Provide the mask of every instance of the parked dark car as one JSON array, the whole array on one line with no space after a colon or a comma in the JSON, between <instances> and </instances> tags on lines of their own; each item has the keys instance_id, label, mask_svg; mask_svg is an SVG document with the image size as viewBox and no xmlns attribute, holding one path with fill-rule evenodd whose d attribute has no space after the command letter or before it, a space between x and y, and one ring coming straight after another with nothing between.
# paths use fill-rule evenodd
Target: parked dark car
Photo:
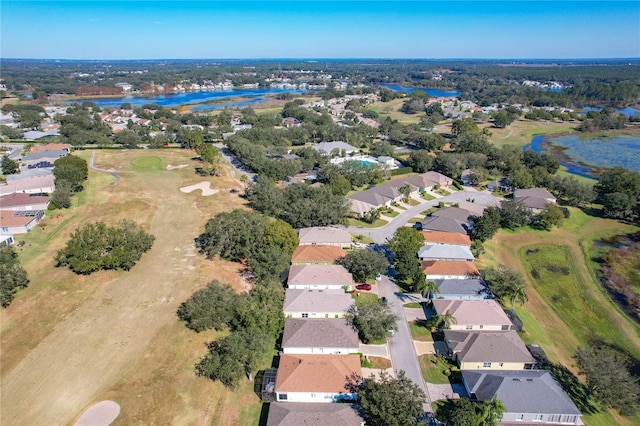
<instances>
[{"instance_id":1,"label":"parked dark car","mask_svg":"<svg viewBox=\"0 0 640 426\"><path fill-rule=\"evenodd\" d=\"M360 290L364 290L368 291L372 289L372 286L369 284L360 284L356 286L356 289Z\"/></svg>"}]
</instances>

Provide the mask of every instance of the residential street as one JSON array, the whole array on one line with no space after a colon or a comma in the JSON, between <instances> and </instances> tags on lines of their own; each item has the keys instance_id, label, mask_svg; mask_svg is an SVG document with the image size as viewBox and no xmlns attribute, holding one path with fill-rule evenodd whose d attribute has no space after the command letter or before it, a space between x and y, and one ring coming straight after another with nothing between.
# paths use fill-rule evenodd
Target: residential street
<instances>
[{"instance_id":1,"label":"residential street","mask_svg":"<svg viewBox=\"0 0 640 426\"><path fill-rule=\"evenodd\" d=\"M404 370L407 377L419 386L425 393L427 399L424 405L425 412L431 412L431 403L419 365L409 329L403 310L403 304L409 302L406 300L402 300L408 296L400 292L392 279L385 275L378 281L380 298L385 295L393 311L398 317L398 329L388 341L389 350L395 372Z\"/></svg>"},{"instance_id":2,"label":"residential street","mask_svg":"<svg viewBox=\"0 0 640 426\"><path fill-rule=\"evenodd\" d=\"M354 235L363 235L368 237L378 244L385 244L388 239L392 238L396 230L400 227L405 225L410 219L440 202L446 202L453 203L473 199L475 203L483 206L494 205L498 201L494 196L487 192L479 192L469 188L459 192L455 192L450 195L433 200L427 201L417 206L410 207L409 209L401 211L399 215L386 225L376 228L347 227L347 230Z\"/></svg>"}]
</instances>

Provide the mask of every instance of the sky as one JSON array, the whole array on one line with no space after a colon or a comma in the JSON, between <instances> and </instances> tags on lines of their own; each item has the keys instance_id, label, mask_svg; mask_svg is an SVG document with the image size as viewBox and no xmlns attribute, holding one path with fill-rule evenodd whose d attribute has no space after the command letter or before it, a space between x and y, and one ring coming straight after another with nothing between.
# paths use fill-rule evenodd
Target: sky
<instances>
[{"instance_id":1,"label":"sky","mask_svg":"<svg viewBox=\"0 0 640 426\"><path fill-rule=\"evenodd\" d=\"M266 1L65 1L0 1L0 58L105 59L202 59L269 58L417 58L440 59L458 58L517 59L543 58L640 58L640 1L423 1L300 1L288 2Z\"/></svg>"}]
</instances>

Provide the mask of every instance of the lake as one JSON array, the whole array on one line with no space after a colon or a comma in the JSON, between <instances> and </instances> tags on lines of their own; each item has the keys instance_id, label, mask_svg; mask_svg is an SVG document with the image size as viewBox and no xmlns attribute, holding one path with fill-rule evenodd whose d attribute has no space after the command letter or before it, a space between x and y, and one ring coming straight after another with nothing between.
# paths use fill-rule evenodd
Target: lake
<instances>
[{"instance_id":1,"label":"lake","mask_svg":"<svg viewBox=\"0 0 640 426\"><path fill-rule=\"evenodd\" d=\"M635 105L632 107L628 107L617 109L616 110L617 113L621 113L628 117L634 116L636 115L640 115L640 105ZM581 109L585 112L592 111L600 111L603 109L599 107L587 106L586 106Z\"/></svg>"},{"instance_id":2,"label":"lake","mask_svg":"<svg viewBox=\"0 0 640 426\"><path fill-rule=\"evenodd\" d=\"M584 165L589 165L597 167L610 168L617 166L636 172L640 172L640 137L623 135L611 137L591 137L587 135L570 135L546 138L538 134L532 138L531 144L525 146L524 150L530 148L534 151L541 152L545 150L544 143L546 142L556 147L562 148L561 165L567 168L569 173L592 178L594 177L592 170Z\"/></svg>"},{"instance_id":3,"label":"lake","mask_svg":"<svg viewBox=\"0 0 640 426\"><path fill-rule=\"evenodd\" d=\"M448 90L425 88L418 88L408 87L397 85L388 84L384 84L379 86L395 91L403 91L409 93L417 90L421 90L433 97L442 97L453 98L459 96L459 92L454 90Z\"/></svg>"},{"instance_id":4,"label":"lake","mask_svg":"<svg viewBox=\"0 0 640 426\"><path fill-rule=\"evenodd\" d=\"M117 107L124 103L130 103L132 106L139 107L145 104L155 104L166 107L172 107L191 104L197 104L214 101L239 97L253 98L260 97L262 101L266 95L275 95L281 93L302 93L307 90L282 89L268 88L260 88L258 89L237 89L222 91L202 91L151 96L132 96L113 98L88 98L71 101L67 103L72 103L76 102L81 103L87 101L96 103L100 107ZM216 105L204 105L199 109L213 109L224 108L224 106ZM244 100L237 102L229 102L226 106L238 105L242 108L241 104L248 105ZM255 100L254 103L259 101Z\"/></svg>"}]
</instances>

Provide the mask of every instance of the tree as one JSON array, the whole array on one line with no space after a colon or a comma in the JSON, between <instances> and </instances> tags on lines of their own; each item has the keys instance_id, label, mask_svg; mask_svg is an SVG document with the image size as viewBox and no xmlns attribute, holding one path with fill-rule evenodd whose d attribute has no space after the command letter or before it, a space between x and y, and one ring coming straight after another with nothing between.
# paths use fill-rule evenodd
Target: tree
<instances>
[{"instance_id":1,"label":"tree","mask_svg":"<svg viewBox=\"0 0 640 426\"><path fill-rule=\"evenodd\" d=\"M503 415L505 408L501 401L495 398L490 401L482 402L473 402L467 398L462 398L448 400L446 404L440 405L437 409L435 415L438 420L445 423L448 426L490 426L497 425Z\"/></svg>"},{"instance_id":2,"label":"tree","mask_svg":"<svg viewBox=\"0 0 640 426\"><path fill-rule=\"evenodd\" d=\"M191 132L184 134L181 138L181 144L183 148L193 149L199 152L204 148L204 140L201 133L195 132Z\"/></svg>"},{"instance_id":3,"label":"tree","mask_svg":"<svg viewBox=\"0 0 640 426\"><path fill-rule=\"evenodd\" d=\"M228 387L235 388L244 374L251 382L253 373L264 359L269 354L270 344L269 338L261 334L258 330L251 328L246 328L233 333L209 345L207 354L196 366L196 375L208 377L212 380L218 380Z\"/></svg>"},{"instance_id":4,"label":"tree","mask_svg":"<svg viewBox=\"0 0 640 426\"><path fill-rule=\"evenodd\" d=\"M2 244L0 247L0 304L4 307L9 306L16 292L21 288L26 288L29 282L26 272L21 266L18 256L13 247L7 244Z\"/></svg>"},{"instance_id":5,"label":"tree","mask_svg":"<svg viewBox=\"0 0 640 426\"><path fill-rule=\"evenodd\" d=\"M515 303L519 303L521 305L528 301L528 296L523 285L515 285L509 287L505 297L511 302L511 310L514 310L515 306Z\"/></svg>"},{"instance_id":6,"label":"tree","mask_svg":"<svg viewBox=\"0 0 640 426\"><path fill-rule=\"evenodd\" d=\"M385 273L389 265L389 263L385 255L382 253L366 249L349 251L346 256L339 261L339 263L346 267L353 276L354 281L359 282L363 282L367 279L372 279L381 274Z\"/></svg>"},{"instance_id":7,"label":"tree","mask_svg":"<svg viewBox=\"0 0 640 426\"><path fill-rule=\"evenodd\" d=\"M351 313L350 320L353 326L357 329L361 340L366 343L383 340L389 337L392 331L397 330L397 317L391 310L389 305L378 300L365 300L355 311Z\"/></svg>"},{"instance_id":8,"label":"tree","mask_svg":"<svg viewBox=\"0 0 640 426\"><path fill-rule=\"evenodd\" d=\"M539 217L539 221L541 225L544 229L549 231L555 226L560 227L565 217L564 213L560 207L555 203L547 203L544 210L540 213Z\"/></svg>"},{"instance_id":9,"label":"tree","mask_svg":"<svg viewBox=\"0 0 640 426\"><path fill-rule=\"evenodd\" d=\"M251 258L259 241L264 237L265 229L265 217L257 212L237 209L230 212L219 213L213 218L209 220L205 226L205 231L198 239L198 245L201 251L210 259L216 255L232 261L239 261Z\"/></svg>"},{"instance_id":10,"label":"tree","mask_svg":"<svg viewBox=\"0 0 640 426\"><path fill-rule=\"evenodd\" d=\"M358 401L361 406L366 424L373 426L405 426L421 424L418 420L424 413L423 405L426 399L424 392L406 376L404 370L400 370L396 379L383 372L377 381L372 378L366 379L358 388Z\"/></svg>"},{"instance_id":11,"label":"tree","mask_svg":"<svg viewBox=\"0 0 640 426\"><path fill-rule=\"evenodd\" d=\"M508 112L505 110L501 110L495 115L494 120L494 126L498 128L504 128L508 126L514 121L514 117Z\"/></svg>"},{"instance_id":12,"label":"tree","mask_svg":"<svg viewBox=\"0 0 640 426\"><path fill-rule=\"evenodd\" d=\"M391 156L394 152L394 147L389 142L383 141L378 142L373 142L370 149L369 154L375 157L384 156Z\"/></svg>"},{"instance_id":13,"label":"tree","mask_svg":"<svg viewBox=\"0 0 640 426\"><path fill-rule=\"evenodd\" d=\"M387 246L395 255L393 261L393 265L398 273L399 277L411 286L418 286L421 276L424 278L417 255L424 242L424 237L420 232L413 228L406 227L402 227L397 229L392 239L388 242Z\"/></svg>"},{"instance_id":14,"label":"tree","mask_svg":"<svg viewBox=\"0 0 640 426\"><path fill-rule=\"evenodd\" d=\"M433 296L440 293L440 289L436 282L432 281L426 281L426 279L418 285L417 289L422 295L424 297L431 299L433 298Z\"/></svg>"},{"instance_id":15,"label":"tree","mask_svg":"<svg viewBox=\"0 0 640 426\"><path fill-rule=\"evenodd\" d=\"M76 229L63 249L59 250L55 256L56 266L67 266L74 272L78 274L88 274L103 269L117 269L130 270L140 258L142 254L150 249L155 238L153 235L147 233L134 222L127 220L121 220L116 227L109 227L102 222L90 223Z\"/></svg>"},{"instance_id":16,"label":"tree","mask_svg":"<svg viewBox=\"0 0 640 426\"><path fill-rule=\"evenodd\" d=\"M55 189L51 196L51 203L57 208L69 208L71 205L71 196L72 192L70 183L64 180L60 180L62 181L56 182Z\"/></svg>"},{"instance_id":17,"label":"tree","mask_svg":"<svg viewBox=\"0 0 640 426\"><path fill-rule=\"evenodd\" d=\"M270 248L277 248L282 250L290 256L291 256L299 244L299 240L298 235L294 229L286 222L279 219L268 218L266 224L264 237L262 241L262 244Z\"/></svg>"},{"instance_id":18,"label":"tree","mask_svg":"<svg viewBox=\"0 0 640 426\"><path fill-rule=\"evenodd\" d=\"M212 175L219 175L219 165L221 161L221 155L219 150L215 146L208 144L210 145L202 145L200 152L200 160L204 163L202 170L203 174Z\"/></svg>"},{"instance_id":19,"label":"tree","mask_svg":"<svg viewBox=\"0 0 640 426\"><path fill-rule=\"evenodd\" d=\"M518 287L523 288L525 287L525 283L523 277L517 272L507 268L503 265L498 268L490 267L484 270L484 278L490 290L498 301L503 302L510 299L517 301L522 300L526 301L526 292L524 298L520 295L516 294L521 290L517 290Z\"/></svg>"},{"instance_id":20,"label":"tree","mask_svg":"<svg viewBox=\"0 0 640 426\"><path fill-rule=\"evenodd\" d=\"M398 190L403 197L403 201L408 202L412 189L411 185L407 184L406 184L402 186L401 186Z\"/></svg>"},{"instance_id":21,"label":"tree","mask_svg":"<svg viewBox=\"0 0 640 426\"><path fill-rule=\"evenodd\" d=\"M473 238L482 241L490 240L500 228L501 214L500 209L491 205L485 209L482 216L479 217L474 220L474 226L472 233Z\"/></svg>"},{"instance_id":22,"label":"tree","mask_svg":"<svg viewBox=\"0 0 640 426\"><path fill-rule=\"evenodd\" d=\"M530 213L526 206L521 202L514 200L506 200L502 201L500 210L501 216L501 221L500 223L503 228L514 229L521 226L527 226L530 222Z\"/></svg>"},{"instance_id":23,"label":"tree","mask_svg":"<svg viewBox=\"0 0 640 426\"><path fill-rule=\"evenodd\" d=\"M636 197L622 192L615 192L613 193L605 194L602 199L605 215L609 217L618 218L625 218L631 215L637 205L638 201Z\"/></svg>"},{"instance_id":24,"label":"tree","mask_svg":"<svg viewBox=\"0 0 640 426\"><path fill-rule=\"evenodd\" d=\"M232 288L227 284L223 284L215 279L204 288L197 291L186 301L181 304L177 312L177 316L186 323L186 327L198 332L210 329L221 330L228 326L234 317L238 297Z\"/></svg>"},{"instance_id":25,"label":"tree","mask_svg":"<svg viewBox=\"0 0 640 426\"><path fill-rule=\"evenodd\" d=\"M16 161L9 158L8 156L4 155L2 158L1 162L1 166L2 174L7 175L14 174L18 172L19 170L19 163Z\"/></svg>"},{"instance_id":26,"label":"tree","mask_svg":"<svg viewBox=\"0 0 640 426\"><path fill-rule=\"evenodd\" d=\"M126 129L121 131L115 135L115 142L124 146L128 148L137 148L137 146L140 142L140 138L135 132Z\"/></svg>"},{"instance_id":27,"label":"tree","mask_svg":"<svg viewBox=\"0 0 640 426\"><path fill-rule=\"evenodd\" d=\"M640 385L637 378L632 375L627 367L628 361L619 353L606 347L588 346L578 349L575 357L581 374L585 376L589 390L605 407L615 409L625 416L636 414L640 407Z\"/></svg>"},{"instance_id":28,"label":"tree","mask_svg":"<svg viewBox=\"0 0 640 426\"><path fill-rule=\"evenodd\" d=\"M453 120L452 125L452 134L457 137L461 136L468 133L472 133L479 134L480 130L478 126L474 123L472 117L457 119Z\"/></svg>"},{"instance_id":29,"label":"tree","mask_svg":"<svg viewBox=\"0 0 640 426\"><path fill-rule=\"evenodd\" d=\"M86 161L79 157L72 155L68 155L57 159L54 163L54 167L53 172L57 185L59 181L65 181L69 183L73 192L78 192L83 189L82 182L87 179L88 173L88 166Z\"/></svg>"},{"instance_id":30,"label":"tree","mask_svg":"<svg viewBox=\"0 0 640 426\"><path fill-rule=\"evenodd\" d=\"M447 330L451 328L451 325L453 325L457 324L457 319L455 318L450 310L448 310L441 316L441 320L442 328Z\"/></svg>"},{"instance_id":31,"label":"tree","mask_svg":"<svg viewBox=\"0 0 640 426\"><path fill-rule=\"evenodd\" d=\"M435 158L427 152L429 151L423 150L413 151L409 156L407 163L413 170L415 172L420 173L424 173L428 171L432 170L434 164Z\"/></svg>"}]
</instances>

